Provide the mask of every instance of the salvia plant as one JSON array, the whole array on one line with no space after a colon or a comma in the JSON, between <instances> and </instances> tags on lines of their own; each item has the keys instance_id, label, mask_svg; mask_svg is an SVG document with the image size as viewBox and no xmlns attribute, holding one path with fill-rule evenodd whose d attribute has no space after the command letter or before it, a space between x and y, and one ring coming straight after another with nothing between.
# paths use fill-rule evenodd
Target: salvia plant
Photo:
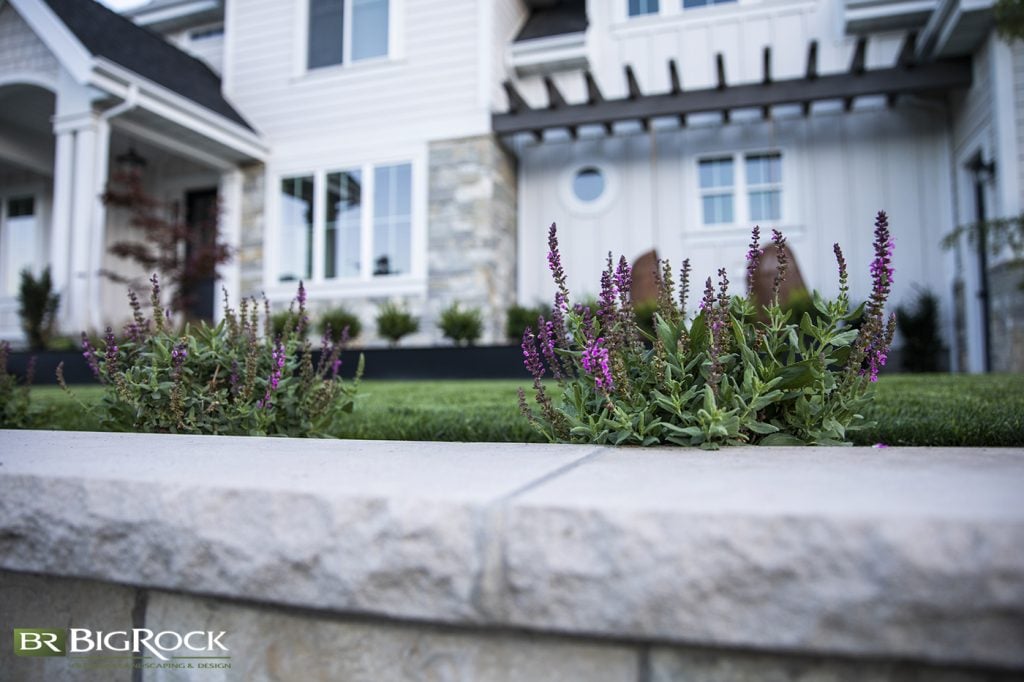
<instances>
[{"instance_id":1,"label":"salvia plant","mask_svg":"<svg viewBox=\"0 0 1024 682\"><path fill-rule=\"evenodd\" d=\"M779 293L788 269L786 239L775 229L770 238L779 251L770 304L757 311L751 289L762 252L759 227L754 227L747 257L747 295L732 295L725 268L705 282L697 315L687 315L691 268L688 259L682 262L677 287L671 263L659 262L657 307L652 334L641 330L630 297L632 271L624 257L614 264L610 253L602 279L597 308L571 304L554 225L550 226L548 264L557 289L550 317L537 319L537 329L527 329L522 338L524 364L533 377L536 408L530 406L522 389L519 393L520 408L538 431L551 441L632 445L679 444L714 449L724 445L847 444L849 432L868 426L862 415L895 332L895 317L884 312L893 281L893 243L884 211L879 213L875 224L871 297L863 304L851 307L846 262L838 243L834 247L840 290L836 300L826 300L816 291L812 296L816 317L806 312L797 320L780 305ZM544 380L550 372L556 386ZM859 329L849 325L861 318Z\"/></svg>"},{"instance_id":2,"label":"salvia plant","mask_svg":"<svg viewBox=\"0 0 1024 682\"><path fill-rule=\"evenodd\" d=\"M341 352L347 340L344 332L336 341L328 329L321 340L319 359L314 363L313 348L305 333L309 323L306 308L306 292L301 282L281 332L275 334L268 300L243 299L236 310L231 308L225 291L223 320L213 327L203 322L176 333L161 304L159 280L155 274L151 280L151 314L147 317L135 292L128 292L133 317L119 336L110 327L96 348L83 333L82 352L94 375L107 388L100 408L104 427L113 430L203 434L329 436L337 419L351 410L363 363L361 356L353 382L344 382L340 376ZM61 367L57 377L65 390Z\"/></svg>"},{"instance_id":3,"label":"salvia plant","mask_svg":"<svg viewBox=\"0 0 1024 682\"><path fill-rule=\"evenodd\" d=\"M20 385L16 376L8 372L7 363L11 348L7 341L0 341L0 428L8 429L19 428L30 428L34 423L31 401L30 388L34 374L36 360L35 355L31 357L28 364L24 383Z\"/></svg>"}]
</instances>

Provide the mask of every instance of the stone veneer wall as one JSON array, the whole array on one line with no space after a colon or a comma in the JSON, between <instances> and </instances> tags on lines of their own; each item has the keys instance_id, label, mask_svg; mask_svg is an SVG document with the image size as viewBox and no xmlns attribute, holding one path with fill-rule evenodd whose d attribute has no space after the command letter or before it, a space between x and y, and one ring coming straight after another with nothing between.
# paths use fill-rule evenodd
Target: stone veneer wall
<instances>
[{"instance_id":1,"label":"stone veneer wall","mask_svg":"<svg viewBox=\"0 0 1024 682\"><path fill-rule=\"evenodd\" d=\"M0 650L2 680L300 680L482 682L747 682L1007 682L1024 679L1024 450L1004 448L733 448L713 453L681 448L637 449L569 445L354 441L0 430L0 617L7 642ZM227 667L201 670L193 659L174 661L180 668L127 670L132 661L110 662L118 669L82 670L80 654L50 658L14 657L11 628L71 628L99 630L221 631L231 659L202 663Z\"/></svg>"},{"instance_id":2,"label":"stone veneer wall","mask_svg":"<svg viewBox=\"0 0 1024 682\"><path fill-rule=\"evenodd\" d=\"M1016 262L1006 262L991 269L989 273L991 316L990 326L992 357L992 372L1024 372L1024 287L1024 263Z\"/></svg>"},{"instance_id":3,"label":"stone veneer wall","mask_svg":"<svg viewBox=\"0 0 1024 682\"><path fill-rule=\"evenodd\" d=\"M442 338L436 324L440 311L454 302L481 309L484 319L483 344L505 341L504 327L507 309L516 301L516 262L517 184L515 160L504 150L493 135L432 142L429 149L428 299L421 328L435 333L436 341Z\"/></svg>"},{"instance_id":4,"label":"stone veneer wall","mask_svg":"<svg viewBox=\"0 0 1024 682\"><path fill-rule=\"evenodd\" d=\"M265 228L265 168L263 164L253 164L243 168L241 223L241 240L239 257L241 266L240 289L240 297L259 295L263 287L264 232Z\"/></svg>"}]
</instances>

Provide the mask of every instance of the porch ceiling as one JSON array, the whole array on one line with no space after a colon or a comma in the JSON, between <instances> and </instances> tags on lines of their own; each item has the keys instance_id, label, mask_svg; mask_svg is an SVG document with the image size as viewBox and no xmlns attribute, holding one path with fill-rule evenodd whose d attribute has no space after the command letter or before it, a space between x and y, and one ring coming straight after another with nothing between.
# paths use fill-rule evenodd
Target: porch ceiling
<instances>
[{"instance_id":1,"label":"porch ceiling","mask_svg":"<svg viewBox=\"0 0 1024 682\"><path fill-rule=\"evenodd\" d=\"M549 100L546 108L532 108L509 80L503 83L509 102L508 111L491 115L494 133L502 135L529 133L538 138L545 129L566 128L574 138L580 125L602 125L610 135L613 123L639 120L646 130L654 118L677 117L684 127L690 114L720 113L727 123L733 110L760 109L764 118L771 118L773 106L800 104L807 116L814 101L841 100L848 111L858 97L885 96L891 106L900 96L943 92L970 87L972 80L971 61L968 57L921 63L915 58L916 33L907 36L895 64L890 68L865 70L866 37L859 39L847 72L828 75L818 74L818 43L812 40L807 49L806 73L803 77L781 80L773 80L771 47L764 47L762 78L760 83L730 84L726 81L723 54L716 55L717 86L705 89L683 90L675 60L667 62L671 85L670 92L650 94L642 92L631 66L624 66L624 76L628 84L628 95L622 99L606 100L589 69L581 75L586 80L587 101L569 104L550 77L543 78Z\"/></svg>"}]
</instances>

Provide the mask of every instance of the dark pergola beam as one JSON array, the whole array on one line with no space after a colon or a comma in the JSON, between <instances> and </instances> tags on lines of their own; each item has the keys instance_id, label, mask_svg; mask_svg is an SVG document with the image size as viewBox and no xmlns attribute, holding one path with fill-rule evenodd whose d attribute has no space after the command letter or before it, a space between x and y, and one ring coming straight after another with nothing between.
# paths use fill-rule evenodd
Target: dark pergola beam
<instances>
[{"instance_id":1,"label":"dark pergola beam","mask_svg":"<svg viewBox=\"0 0 1024 682\"><path fill-rule=\"evenodd\" d=\"M682 84L675 59L669 59L668 64L670 87L670 94L676 95L682 92ZM685 127L687 124L687 117L683 115L678 116L680 126Z\"/></svg>"},{"instance_id":2,"label":"dark pergola beam","mask_svg":"<svg viewBox=\"0 0 1024 682\"><path fill-rule=\"evenodd\" d=\"M766 85L770 84L772 82L771 55L771 50L770 46L765 46L763 49L763 76L762 83ZM770 106L762 106L762 118L766 120L770 118Z\"/></svg>"},{"instance_id":3,"label":"dark pergola beam","mask_svg":"<svg viewBox=\"0 0 1024 682\"><path fill-rule=\"evenodd\" d=\"M865 66L867 38L861 36L857 41L853 57L851 61L850 72L855 75L861 75L865 73Z\"/></svg>"},{"instance_id":4,"label":"dark pergola beam","mask_svg":"<svg viewBox=\"0 0 1024 682\"><path fill-rule=\"evenodd\" d=\"M586 84L587 96L587 104L592 105L603 103L605 100L596 81L591 73L588 69L584 74Z\"/></svg>"},{"instance_id":5,"label":"dark pergola beam","mask_svg":"<svg viewBox=\"0 0 1024 682\"><path fill-rule=\"evenodd\" d=\"M917 32L909 32L905 37L900 50L897 60L897 66L904 68L912 68L916 62Z\"/></svg>"},{"instance_id":6,"label":"dark pergola beam","mask_svg":"<svg viewBox=\"0 0 1024 682\"><path fill-rule=\"evenodd\" d=\"M555 109L567 106L567 103L563 96L553 81L550 76L544 76L543 81L548 99L548 109Z\"/></svg>"},{"instance_id":7,"label":"dark pergola beam","mask_svg":"<svg viewBox=\"0 0 1024 682\"><path fill-rule=\"evenodd\" d=\"M818 75L817 66L817 61L818 45L817 41L811 41L808 48L806 73L806 77L808 80L812 80L816 79Z\"/></svg>"},{"instance_id":8,"label":"dark pergola beam","mask_svg":"<svg viewBox=\"0 0 1024 682\"><path fill-rule=\"evenodd\" d=\"M628 97L631 100L635 100L640 99L643 95L631 65L627 64L624 68L625 76L627 81Z\"/></svg>"},{"instance_id":9,"label":"dark pergola beam","mask_svg":"<svg viewBox=\"0 0 1024 682\"><path fill-rule=\"evenodd\" d=\"M716 60L717 88L723 90L727 88L726 78L723 55L720 53L716 53Z\"/></svg>"},{"instance_id":10,"label":"dark pergola beam","mask_svg":"<svg viewBox=\"0 0 1024 682\"><path fill-rule=\"evenodd\" d=\"M509 111L512 113L517 113L521 111L529 111L531 108L515 87L511 81L505 80L502 84L507 96L509 103Z\"/></svg>"},{"instance_id":11,"label":"dark pergola beam","mask_svg":"<svg viewBox=\"0 0 1024 682\"><path fill-rule=\"evenodd\" d=\"M530 110L519 113L495 114L492 119L494 133L505 134L549 128L591 124L608 124L618 121L635 120L648 121L653 118L728 111L791 104L805 104L822 100L845 100L863 96L924 93L969 87L972 79L971 62L969 57L920 65L910 70L897 67L868 71L858 76L845 73L808 79L804 78L733 86L723 89L713 88L607 101L597 105L579 104L552 110L542 109Z\"/></svg>"}]
</instances>

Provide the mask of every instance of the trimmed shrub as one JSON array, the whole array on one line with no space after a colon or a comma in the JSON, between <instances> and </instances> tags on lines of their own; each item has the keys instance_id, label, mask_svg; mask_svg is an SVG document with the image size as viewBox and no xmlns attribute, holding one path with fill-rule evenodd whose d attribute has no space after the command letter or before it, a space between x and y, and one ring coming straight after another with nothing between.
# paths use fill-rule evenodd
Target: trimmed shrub
<instances>
[{"instance_id":1,"label":"trimmed shrub","mask_svg":"<svg viewBox=\"0 0 1024 682\"><path fill-rule=\"evenodd\" d=\"M507 339L518 342L528 327L535 326L539 317L550 317L550 308L542 304L530 307L522 306L517 304L510 307L507 312L505 329Z\"/></svg>"},{"instance_id":2,"label":"trimmed shrub","mask_svg":"<svg viewBox=\"0 0 1024 682\"><path fill-rule=\"evenodd\" d=\"M51 339L61 296L54 292L49 267L47 266L37 280L28 269L22 270L18 298L19 307L18 312L30 348L34 350L43 350L47 348Z\"/></svg>"},{"instance_id":3,"label":"trimmed shrub","mask_svg":"<svg viewBox=\"0 0 1024 682\"><path fill-rule=\"evenodd\" d=\"M480 310L476 308L462 309L456 301L441 312L438 324L444 336L452 341L457 345L472 345L482 336L483 324Z\"/></svg>"},{"instance_id":4,"label":"trimmed shrub","mask_svg":"<svg viewBox=\"0 0 1024 682\"><path fill-rule=\"evenodd\" d=\"M7 372L7 362L10 351L10 344L6 341L0 341L0 428L7 429L30 428L34 422L31 412L31 401L30 388L33 377L35 361L34 356L30 361L25 383L19 386L17 377Z\"/></svg>"},{"instance_id":5,"label":"trimmed shrub","mask_svg":"<svg viewBox=\"0 0 1024 682\"><path fill-rule=\"evenodd\" d=\"M533 411L520 391L520 408L538 431L550 441L649 445L668 443L708 448L745 443L768 445L815 444L847 444L850 433L866 426L861 415L872 399L871 386L885 362L895 328L895 315L885 318L884 307L892 285L892 242L885 213L879 213L875 224L872 296L864 306L850 307L847 264L838 243L834 247L840 285L839 298L827 302L816 292L811 295L818 321L806 312L796 321L780 305L779 292L789 266L783 234L773 229L772 241L779 255L771 300L761 322L752 295L730 296L726 269L719 269L717 287L710 276L705 283L699 314L687 320L690 262L683 262L677 297L671 263L662 261L654 335L642 332L630 299L632 272L624 256L616 268L609 253L597 310L571 306L554 225L550 229L548 261L557 290L550 320L523 334L524 364L533 377L538 409ZM759 229L755 227L747 257L749 282L761 256ZM558 384L555 395L543 384L546 363ZM859 330L848 326L863 313L864 320Z\"/></svg>"},{"instance_id":6,"label":"trimmed shrub","mask_svg":"<svg viewBox=\"0 0 1024 682\"><path fill-rule=\"evenodd\" d=\"M321 314L318 326L318 331L326 336L329 327L332 340L339 341L343 338L350 340L358 338L362 331L362 324L359 317L344 307L339 307L328 310Z\"/></svg>"},{"instance_id":7,"label":"trimmed shrub","mask_svg":"<svg viewBox=\"0 0 1024 682\"><path fill-rule=\"evenodd\" d=\"M897 327L903 341L902 352L903 369L910 372L934 372L939 370L939 355L944 351L939 331L939 300L931 291L922 291L912 305L907 307L897 306Z\"/></svg>"},{"instance_id":8,"label":"trimmed shrub","mask_svg":"<svg viewBox=\"0 0 1024 682\"><path fill-rule=\"evenodd\" d=\"M391 346L397 346L401 338L419 331L419 321L404 308L392 302L388 302L380 306L376 320L378 335L389 340Z\"/></svg>"}]
</instances>

